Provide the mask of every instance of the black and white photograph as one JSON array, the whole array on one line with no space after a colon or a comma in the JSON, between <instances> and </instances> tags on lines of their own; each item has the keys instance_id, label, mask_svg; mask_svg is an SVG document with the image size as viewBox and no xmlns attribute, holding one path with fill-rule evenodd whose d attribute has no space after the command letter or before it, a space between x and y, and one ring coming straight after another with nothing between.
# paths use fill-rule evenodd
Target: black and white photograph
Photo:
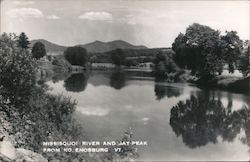
<instances>
[{"instance_id":1,"label":"black and white photograph","mask_svg":"<svg viewBox=\"0 0 250 162\"><path fill-rule=\"evenodd\" d=\"M208 161L250 161L250 1L246 0L179 0L175 1L167 0L0 0L0 162L143 162Z\"/></svg>"}]
</instances>

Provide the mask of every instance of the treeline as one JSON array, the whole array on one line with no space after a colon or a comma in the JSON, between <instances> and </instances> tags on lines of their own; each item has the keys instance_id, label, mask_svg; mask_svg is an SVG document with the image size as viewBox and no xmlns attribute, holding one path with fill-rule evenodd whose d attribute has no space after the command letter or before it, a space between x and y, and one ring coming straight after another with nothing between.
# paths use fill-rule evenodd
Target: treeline
<instances>
[{"instance_id":1,"label":"treeline","mask_svg":"<svg viewBox=\"0 0 250 162\"><path fill-rule=\"evenodd\" d=\"M165 53L173 51L169 48L167 49L159 48L154 48L152 49L118 49L110 51L103 53L94 53L91 55L90 62L95 63L112 63L118 66L120 66L122 65L130 67L131 66L137 66L141 63L149 62L153 62L156 57L157 54L163 51L165 51Z\"/></svg>"}]
</instances>

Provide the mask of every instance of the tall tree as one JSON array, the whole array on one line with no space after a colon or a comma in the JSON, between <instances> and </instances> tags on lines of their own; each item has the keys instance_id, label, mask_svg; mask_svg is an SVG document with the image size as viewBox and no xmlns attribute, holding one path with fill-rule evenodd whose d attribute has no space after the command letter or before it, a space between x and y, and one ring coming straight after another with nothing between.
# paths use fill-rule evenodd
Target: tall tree
<instances>
[{"instance_id":1,"label":"tall tree","mask_svg":"<svg viewBox=\"0 0 250 162\"><path fill-rule=\"evenodd\" d=\"M225 35L221 37L221 42L222 54L224 58L225 63L228 64L229 72L233 73L236 67L237 61L239 58L241 54L243 48L243 44L242 40L240 40L239 36L238 36L236 31L229 31L231 32L226 31L226 35Z\"/></svg>"},{"instance_id":2,"label":"tall tree","mask_svg":"<svg viewBox=\"0 0 250 162\"><path fill-rule=\"evenodd\" d=\"M30 43L28 38L24 32L22 32L19 36L17 42L18 42L18 46L24 49L28 49L29 47L29 45Z\"/></svg>"},{"instance_id":3,"label":"tall tree","mask_svg":"<svg viewBox=\"0 0 250 162\"><path fill-rule=\"evenodd\" d=\"M122 49L117 49L111 52L111 57L112 63L118 66L120 66L124 64L125 62L126 57Z\"/></svg>"},{"instance_id":4,"label":"tall tree","mask_svg":"<svg viewBox=\"0 0 250 162\"><path fill-rule=\"evenodd\" d=\"M46 55L46 51L45 46L44 44L40 42L36 42L32 48L32 57L38 59L39 59Z\"/></svg>"},{"instance_id":5,"label":"tall tree","mask_svg":"<svg viewBox=\"0 0 250 162\"><path fill-rule=\"evenodd\" d=\"M213 29L208 26L197 24L199 23L195 23L187 27L185 35L179 35L173 44L173 49L177 54L178 61L183 59L181 63L179 62L182 66L186 66L187 68L192 70L192 73L202 79L207 80L212 78L218 74L222 72L224 60L221 54L220 41L220 32Z\"/></svg>"}]
</instances>

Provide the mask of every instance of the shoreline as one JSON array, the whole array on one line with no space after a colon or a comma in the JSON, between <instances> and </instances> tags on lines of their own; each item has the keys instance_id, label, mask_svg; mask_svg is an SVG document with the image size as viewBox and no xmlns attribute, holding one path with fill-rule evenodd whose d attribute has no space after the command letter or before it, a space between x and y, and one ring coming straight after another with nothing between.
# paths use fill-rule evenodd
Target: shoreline
<instances>
[{"instance_id":1,"label":"shoreline","mask_svg":"<svg viewBox=\"0 0 250 162\"><path fill-rule=\"evenodd\" d=\"M199 80L191 80L187 82L194 84L199 88L212 90L216 89L220 90L224 90L235 93L249 94L250 92L250 77L246 78L240 78L223 76L219 76L214 79L210 81L203 82Z\"/></svg>"}]
</instances>

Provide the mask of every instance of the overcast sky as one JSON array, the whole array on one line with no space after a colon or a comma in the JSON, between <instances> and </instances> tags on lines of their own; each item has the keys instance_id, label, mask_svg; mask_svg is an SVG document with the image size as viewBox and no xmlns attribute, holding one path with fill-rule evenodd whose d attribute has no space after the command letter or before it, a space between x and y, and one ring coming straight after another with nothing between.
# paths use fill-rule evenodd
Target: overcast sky
<instances>
[{"instance_id":1,"label":"overcast sky","mask_svg":"<svg viewBox=\"0 0 250 162\"><path fill-rule=\"evenodd\" d=\"M184 1L150 0L93 0L89 1L79 0L5 0L1 2L1 32L14 32L19 33L23 31L27 34L30 39L37 39L42 38L58 44L67 46L79 44L83 44L98 40L102 41L123 40L136 45L145 45L148 47L166 47L170 46L179 32L184 32L187 26L195 22L206 25L219 30L223 33L227 30L236 30L242 39L249 39L250 1Z\"/></svg>"}]
</instances>

